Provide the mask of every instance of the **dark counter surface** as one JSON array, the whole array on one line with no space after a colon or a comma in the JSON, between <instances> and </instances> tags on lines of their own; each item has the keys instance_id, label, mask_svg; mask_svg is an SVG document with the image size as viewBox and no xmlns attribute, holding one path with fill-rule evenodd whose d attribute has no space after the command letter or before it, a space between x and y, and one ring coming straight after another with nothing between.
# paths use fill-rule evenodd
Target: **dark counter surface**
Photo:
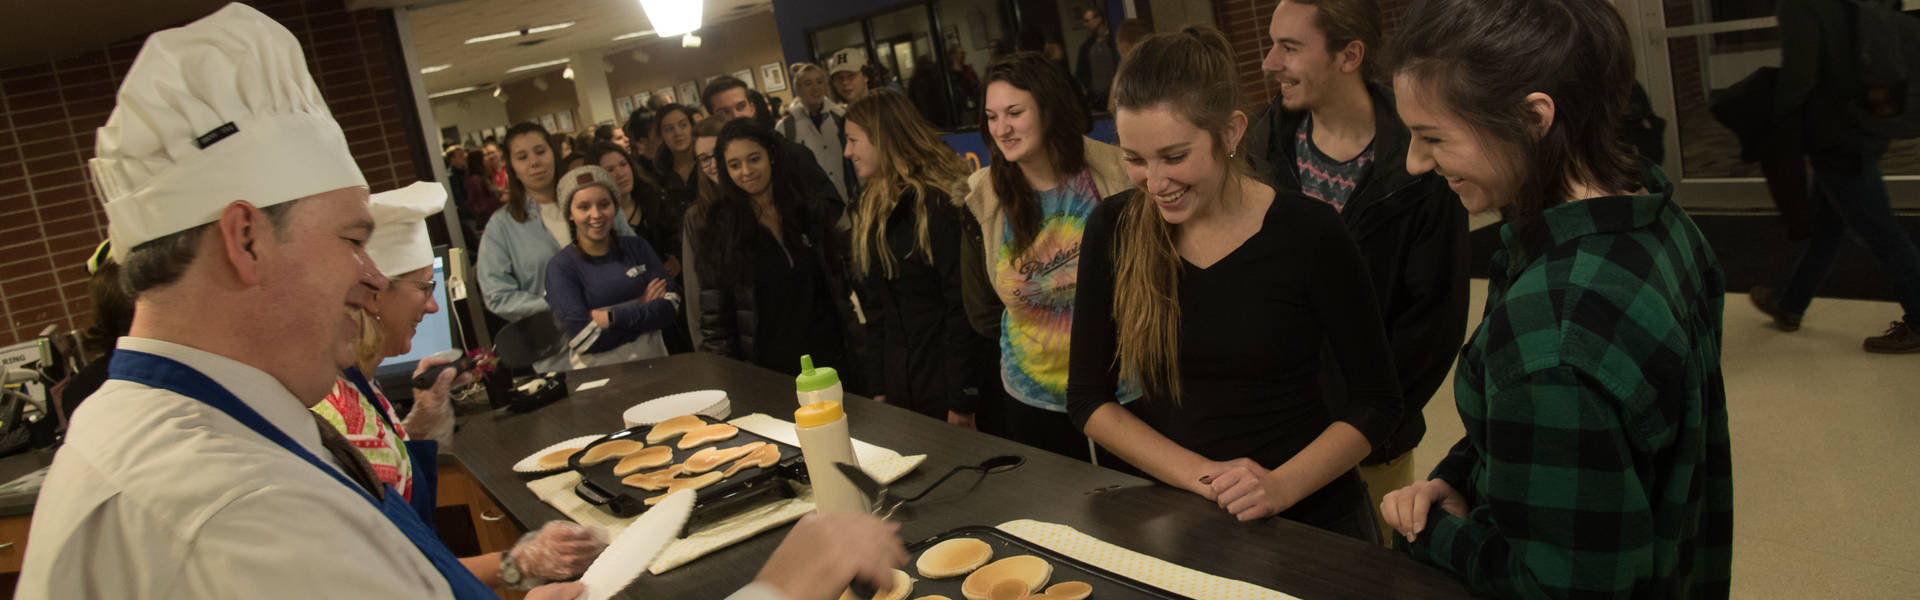
<instances>
[{"instance_id":1,"label":"dark counter surface","mask_svg":"<svg viewBox=\"0 0 1920 600\"><path fill-rule=\"evenodd\" d=\"M1280 519L1241 524L1215 504L1190 493L950 425L905 410L850 396L846 403L853 437L909 455L925 453L929 458L915 471L891 486L896 493L915 494L952 467L1003 454L1022 454L1029 460L1023 467L983 478L963 474L916 505L900 534L909 543L968 524L991 526L1022 518L1063 524L1105 541L1203 572L1245 581L1302 598L1466 598L1466 590L1445 574L1387 549ZM747 364L701 352L569 373L570 386L610 377L609 383L523 415L482 414L463 417L451 452L513 519L528 530L564 515L538 499L524 484L533 478L512 472L511 466L526 455L567 438L622 429L621 412L637 403L670 394L703 389L727 390L734 418L757 412L790 421L797 405L790 377ZM620 598L720 598L749 582L789 528L781 527L659 576L642 575Z\"/></svg>"}]
</instances>

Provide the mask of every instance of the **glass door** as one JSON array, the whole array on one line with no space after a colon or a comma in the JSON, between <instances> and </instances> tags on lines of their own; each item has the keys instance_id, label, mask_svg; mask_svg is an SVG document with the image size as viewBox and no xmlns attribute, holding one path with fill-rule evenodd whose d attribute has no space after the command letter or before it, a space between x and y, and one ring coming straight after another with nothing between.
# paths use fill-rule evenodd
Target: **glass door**
<instances>
[{"instance_id":1,"label":"glass door","mask_svg":"<svg viewBox=\"0 0 1920 600\"><path fill-rule=\"evenodd\" d=\"M1662 166L1681 189L1677 199L1690 209L1759 212L1774 210L1757 163L1741 162L1738 138L1710 114L1713 95L1735 84L1762 68L1780 66L1781 44L1774 0L1616 0L1633 31L1640 80L1649 94L1655 114L1667 120ZM1920 140L1895 140L1882 162L1896 210L1920 210ZM1920 0L1904 0L1904 10L1920 10Z\"/></svg>"}]
</instances>

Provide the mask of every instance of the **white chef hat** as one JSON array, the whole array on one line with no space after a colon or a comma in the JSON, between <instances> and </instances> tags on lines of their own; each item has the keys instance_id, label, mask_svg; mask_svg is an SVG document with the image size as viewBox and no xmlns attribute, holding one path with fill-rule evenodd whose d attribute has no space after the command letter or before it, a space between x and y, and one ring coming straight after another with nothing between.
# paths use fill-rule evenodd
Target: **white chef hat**
<instances>
[{"instance_id":1,"label":"white chef hat","mask_svg":"<svg viewBox=\"0 0 1920 600\"><path fill-rule=\"evenodd\" d=\"M301 47L289 31L256 9L233 3L186 26L150 34L119 88L115 109L97 133L96 156L89 164L93 179L105 199L111 238L115 247L130 250L152 240L215 221L223 207L238 199L263 207L329 191L367 185L307 68Z\"/></svg>"},{"instance_id":2,"label":"white chef hat","mask_svg":"<svg viewBox=\"0 0 1920 600\"><path fill-rule=\"evenodd\" d=\"M388 277L396 277L432 265L434 255L425 219L442 211L448 196L444 186L434 182L417 182L407 187L371 195L370 210L376 226L366 245L366 251L382 274Z\"/></svg>"}]
</instances>

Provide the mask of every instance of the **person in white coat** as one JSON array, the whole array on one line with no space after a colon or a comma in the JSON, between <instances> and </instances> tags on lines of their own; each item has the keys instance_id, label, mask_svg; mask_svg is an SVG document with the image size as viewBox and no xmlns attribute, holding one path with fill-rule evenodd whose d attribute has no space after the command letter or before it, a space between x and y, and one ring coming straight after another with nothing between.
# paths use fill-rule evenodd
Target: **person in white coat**
<instances>
[{"instance_id":1,"label":"person in white coat","mask_svg":"<svg viewBox=\"0 0 1920 600\"><path fill-rule=\"evenodd\" d=\"M819 66L811 63L794 63L791 68L790 80L794 82L796 98L785 107L784 114L775 125L776 131L789 140L800 144L812 153L815 160L831 181L842 198L852 199L855 177L842 156L845 143L845 107L828 97L827 75Z\"/></svg>"},{"instance_id":2,"label":"person in white coat","mask_svg":"<svg viewBox=\"0 0 1920 600\"><path fill-rule=\"evenodd\" d=\"M364 248L376 226L369 212L367 184L306 68L307 58L290 32L253 8L233 3L198 21L151 35L125 76L114 111L99 132L90 174L105 200L110 232L136 312L128 335L120 339L107 382L77 410L40 491L16 595L26 599L496 598L472 576L339 433L309 410L355 360L353 313L373 304L372 292L389 286ZM892 526L865 516L803 519L739 598L831 598L821 589L859 578L878 583L907 559ZM579 583L535 587L527 599L570 600L583 592Z\"/></svg>"}]
</instances>

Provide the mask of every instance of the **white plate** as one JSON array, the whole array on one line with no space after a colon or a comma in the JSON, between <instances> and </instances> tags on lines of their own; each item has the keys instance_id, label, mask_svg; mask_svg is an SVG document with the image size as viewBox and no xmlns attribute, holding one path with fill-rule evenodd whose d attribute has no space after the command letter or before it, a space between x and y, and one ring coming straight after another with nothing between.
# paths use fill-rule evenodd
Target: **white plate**
<instances>
[{"instance_id":1,"label":"white plate","mask_svg":"<svg viewBox=\"0 0 1920 600\"><path fill-rule=\"evenodd\" d=\"M606 436L604 434L596 434L582 436L560 442L531 454L516 463L512 468L515 473L532 474L565 470L566 466L558 469L541 469L538 463L539 458L553 452L568 448L579 449L584 448L592 442Z\"/></svg>"},{"instance_id":2,"label":"white plate","mask_svg":"<svg viewBox=\"0 0 1920 600\"><path fill-rule=\"evenodd\" d=\"M718 420L724 421L730 413L730 402L726 393L720 390L701 390L666 396L638 404L623 412L623 419L627 427L632 427L657 424L671 418L696 413Z\"/></svg>"}]
</instances>

